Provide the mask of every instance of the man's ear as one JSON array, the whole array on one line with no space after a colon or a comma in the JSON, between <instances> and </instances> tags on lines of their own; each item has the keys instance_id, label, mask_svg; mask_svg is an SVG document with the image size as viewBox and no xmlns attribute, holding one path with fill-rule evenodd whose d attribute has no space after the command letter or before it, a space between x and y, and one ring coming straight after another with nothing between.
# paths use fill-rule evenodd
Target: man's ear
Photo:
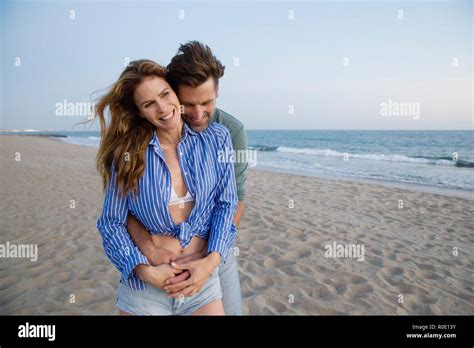
<instances>
[{"instance_id":1,"label":"man's ear","mask_svg":"<svg viewBox=\"0 0 474 348\"><path fill-rule=\"evenodd\" d=\"M216 93L216 100L218 98L219 94L219 89L217 86L215 91Z\"/></svg>"}]
</instances>

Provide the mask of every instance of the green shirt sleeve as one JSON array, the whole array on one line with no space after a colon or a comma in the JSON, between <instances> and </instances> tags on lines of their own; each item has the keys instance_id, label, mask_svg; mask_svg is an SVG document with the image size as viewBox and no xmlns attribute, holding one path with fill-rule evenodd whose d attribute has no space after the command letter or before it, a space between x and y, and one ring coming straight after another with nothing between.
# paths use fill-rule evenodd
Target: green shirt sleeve
<instances>
[{"instance_id":1,"label":"green shirt sleeve","mask_svg":"<svg viewBox=\"0 0 474 348\"><path fill-rule=\"evenodd\" d=\"M238 201L245 201L245 187L247 175L248 163L248 144L247 135L243 125L233 138L232 136L233 148L235 152L234 166L236 182Z\"/></svg>"}]
</instances>

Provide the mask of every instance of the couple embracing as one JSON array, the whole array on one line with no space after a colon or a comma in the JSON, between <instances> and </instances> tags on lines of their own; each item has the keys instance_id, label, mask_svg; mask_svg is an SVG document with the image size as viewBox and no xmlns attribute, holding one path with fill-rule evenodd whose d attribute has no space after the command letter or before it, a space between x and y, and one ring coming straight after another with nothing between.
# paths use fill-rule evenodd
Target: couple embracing
<instances>
[{"instance_id":1,"label":"couple embracing","mask_svg":"<svg viewBox=\"0 0 474 348\"><path fill-rule=\"evenodd\" d=\"M244 127L237 119L216 107L220 79L224 73L224 67L207 46L194 40L181 46L166 68L150 60L131 61L110 89L98 102L96 112L101 128L101 142L97 157L97 167L103 179L105 193L103 209L96 226L102 238L105 253L121 274L116 303L120 315L242 315L240 284L237 263L233 248L236 234L244 208L246 172L249 164L236 162L230 157L221 156L236 151L247 151L247 139ZM110 114L110 120L106 121L106 113Z\"/></svg>"}]
</instances>

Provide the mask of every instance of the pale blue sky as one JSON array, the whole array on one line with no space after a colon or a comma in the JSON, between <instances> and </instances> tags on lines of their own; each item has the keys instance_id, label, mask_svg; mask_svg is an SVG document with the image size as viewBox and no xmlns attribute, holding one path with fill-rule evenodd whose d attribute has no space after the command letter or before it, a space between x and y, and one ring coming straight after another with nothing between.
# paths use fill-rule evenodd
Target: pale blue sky
<instances>
[{"instance_id":1,"label":"pale blue sky","mask_svg":"<svg viewBox=\"0 0 474 348\"><path fill-rule=\"evenodd\" d=\"M1 6L1 129L71 130L74 124L84 119L76 116L55 116L56 104L64 100L77 103L90 101L91 92L105 89L120 75L127 57L131 59L148 58L166 65L181 43L191 40L199 40L209 45L226 66L226 74L222 80L218 106L240 119L250 129L473 129L472 88L473 9L471 1L401 1L275 2L214 2L204 1L182 2L128 1L116 3L101 1L2 1ZM389 100L396 102L414 102L420 105L420 118L402 116L380 116L380 104ZM349 57L349 66L343 66L344 57ZM234 58L239 58L240 67L234 66ZM294 20L289 19L289 10L294 11ZM15 66L17 56L21 59L21 66ZM75 19L70 19L70 10L75 11ZM289 114L289 105L294 106L294 114ZM459 66L452 66L455 57ZM398 19L402 10L404 19Z\"/></svg>"}]
</instances>

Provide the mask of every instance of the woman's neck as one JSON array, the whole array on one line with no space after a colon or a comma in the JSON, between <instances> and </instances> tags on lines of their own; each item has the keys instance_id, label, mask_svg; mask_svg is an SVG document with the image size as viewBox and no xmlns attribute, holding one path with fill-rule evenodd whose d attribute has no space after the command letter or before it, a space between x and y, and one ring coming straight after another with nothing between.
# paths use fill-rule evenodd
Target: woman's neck
<instances>
[{"instance_id":1,"label":"woman's neck","mask_svg":"<svg viewBox=\"0 0 474 348\"><path fill-rule=\"evenodd\" d=\"M161 129L157 129L156 132L161 145L169 145L171 144L176 145L181 141L182 135L183 122L181 121L177 127L172 129L165 130Z\"/></svg>"}]
</instances>

